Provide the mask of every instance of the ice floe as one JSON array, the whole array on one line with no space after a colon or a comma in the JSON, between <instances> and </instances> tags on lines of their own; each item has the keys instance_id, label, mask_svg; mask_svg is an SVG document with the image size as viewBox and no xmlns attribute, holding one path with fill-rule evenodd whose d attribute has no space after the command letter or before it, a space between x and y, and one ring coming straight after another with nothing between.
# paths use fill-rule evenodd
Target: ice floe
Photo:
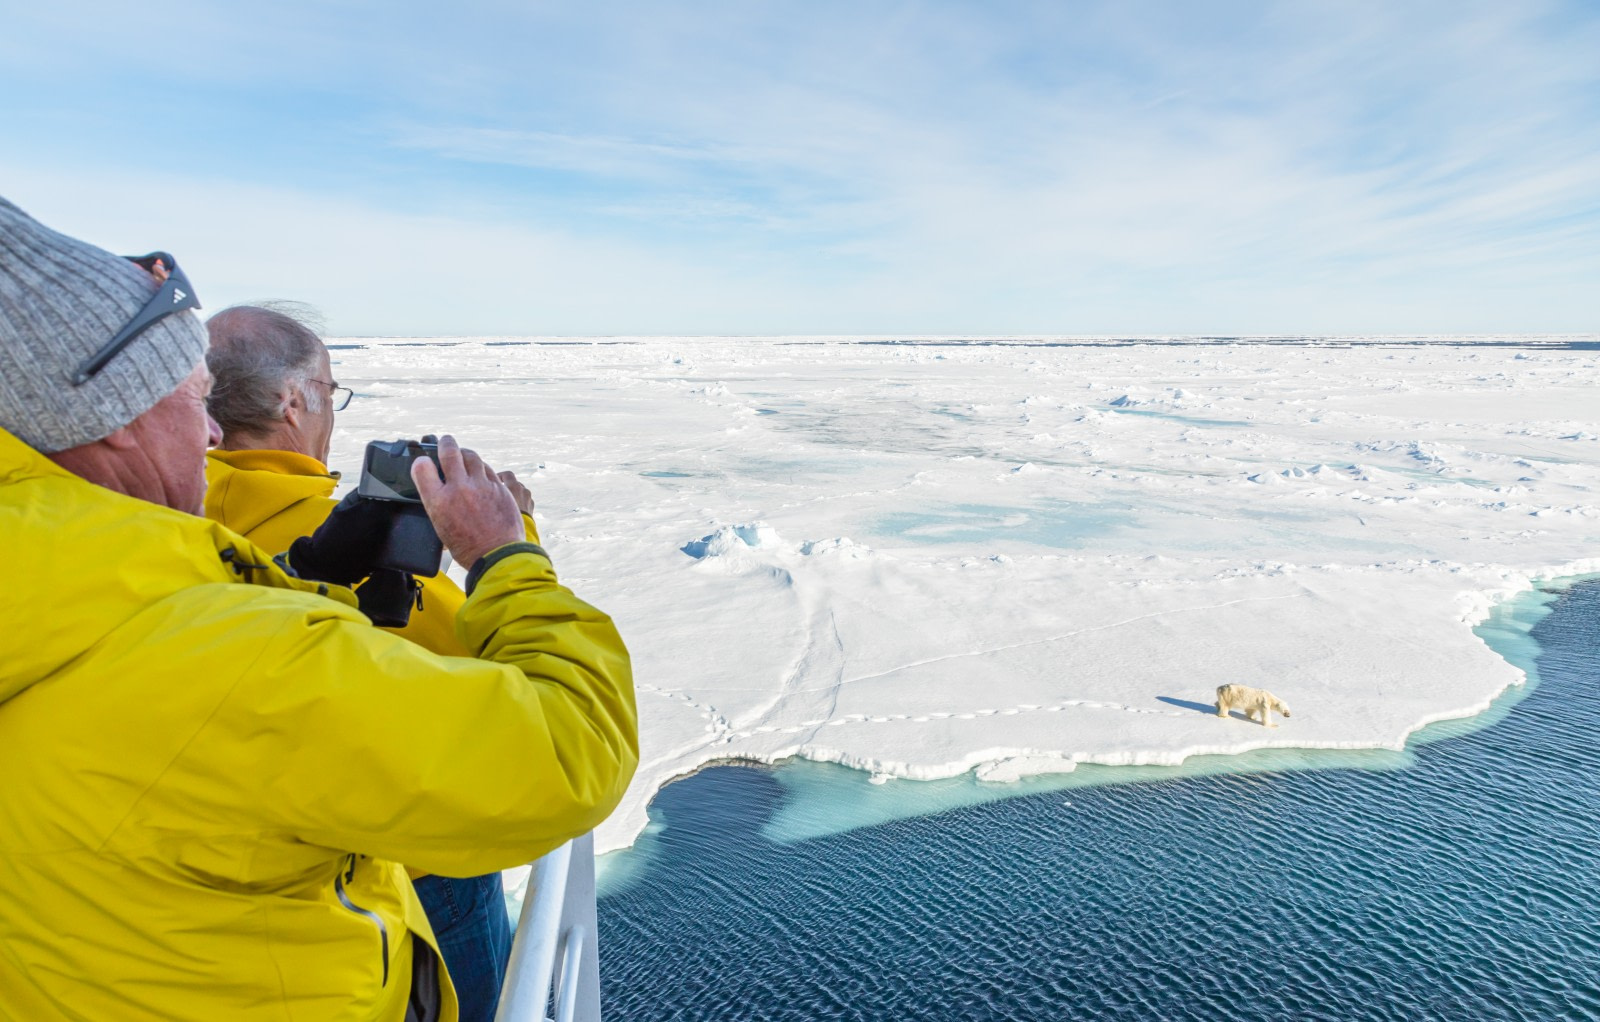
<instances>
[{"instance_id":1,"label":"ice floe","mask_svg":"<svg viewBox=\"0 0 1600 1022\"><path fill-rule=\"evenodd\" d=\"M337 375L363 396L338 418L333 461L351 479L366 439L452 431L532 485L544 542L568 585L615 616L635 658L643 764L622 808L598 833L601 851L633 841L658 787L711 761L803 758L855 767L880 782L971 775L995 783L1092 764L1173 764L1193 755L1267 748L1396 749L1423 723L1475 713L1521 676L1471 633L1495 602L1548 576L1600 570L1599 368L1592 351L1404 342L1187 344L904 342L848 338L454 339L391 343L372 338L334 351ZM1216 717L1209 707L1216 686L1233 681L1271 689L1295 708L1277 729Z\"/></svg>"}]
</instances>

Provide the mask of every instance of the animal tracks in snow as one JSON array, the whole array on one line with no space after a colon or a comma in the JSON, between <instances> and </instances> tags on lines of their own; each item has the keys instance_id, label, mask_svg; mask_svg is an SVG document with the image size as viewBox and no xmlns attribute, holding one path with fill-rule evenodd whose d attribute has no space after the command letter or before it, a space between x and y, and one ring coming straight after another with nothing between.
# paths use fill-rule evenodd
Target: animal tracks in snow
<instances>
[{"instance_id":1,"label":"animal tracks in snow","mask_svg":"<svg viewBox=\"0 0 1600 1022\"><path fill-rule=\"evenodd\" d=\"M810 720L788 726L766 725L729 733L730 738L776 734L784 735L816 731L824 727L836 727L857 724L931 723L951 720L968 721L997 716L1016 716L1033 713L1052 713L1078 708L1167 717L1183 717L1189 714L1095 700L1070 699L1047 705L1029 704L1003 708L987 708L960 711L873 715L865 714L851 714L825 720Z\"/></svg>"}]
</instances>

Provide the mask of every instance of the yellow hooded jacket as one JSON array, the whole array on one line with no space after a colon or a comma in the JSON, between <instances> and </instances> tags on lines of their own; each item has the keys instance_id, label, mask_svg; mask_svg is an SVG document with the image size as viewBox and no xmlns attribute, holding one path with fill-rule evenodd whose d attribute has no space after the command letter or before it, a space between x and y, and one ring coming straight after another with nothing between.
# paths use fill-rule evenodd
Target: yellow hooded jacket
<instances>
[{"instance_id":1,"label":"yellow hooded jacket","mask_svg":"<svg viewBox=\"0 0 1600 1022\"><path fill-rule=\"evenodd\" d=\"M609 618L562 588L542 551L519 542L493 552L456 621L458 640L482 659L445 658L371 627L347 590L292 580L270 564L266 552L217 523L114 493L69 474L0 429L0 548L16 582L0 591L5 633L0 671L0 1018L30 1020L398 1020L405 1014L413 940L433 937L399 861L448 875L476 875L530 861L601 821L618 802L637 763L636 717L628 655ZM454 998L441 968L447 1019L455 1019Z\"/></svg>"},{"instance_id":2,"label":"yellow hooded jacket","mask_svg":"<svg viewBox=\"0 0 1600 1022\"><path fill-rule=\"evenodd\" d=\"M337 502L331 497L340 479L313 457L293 452L272 450L208 451L205 514L275 555L286 551L295 539L310 534L325 520ZM404 628L390 630L439 654L455 656L473 655L456 639L455 620L466 594L443 572L433 578L420 578L422 605ZM531 517L524 515L526 540L537 545L540 541Z\"/></svg>"}]
</instances>

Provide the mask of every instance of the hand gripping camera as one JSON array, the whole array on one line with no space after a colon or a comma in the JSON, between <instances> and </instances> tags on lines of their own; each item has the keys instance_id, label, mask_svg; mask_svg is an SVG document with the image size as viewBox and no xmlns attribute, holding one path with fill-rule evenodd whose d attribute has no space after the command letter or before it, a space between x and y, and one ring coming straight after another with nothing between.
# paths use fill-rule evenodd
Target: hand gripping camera
<instances>
[{"instance_id":1,"label":"hand gripping camera","mask_svg":"<svg viewBox=\"0 0 1600 1022\"><path fill-rule=\"evenodd\" d=\"M439 573L444 547L426 513L411 474L412 464L423 457L431 460L438 472L437 437L428 435L418 440L372 441L366 448L357 494L363 501L380 502L384 513L376 517L382 524L383 536L366 581L356 590L361 610L381 627L402 627L408 622L413 606L421 608L421 587L415 576L434 577Z\"/></svg>"}]
</instances>

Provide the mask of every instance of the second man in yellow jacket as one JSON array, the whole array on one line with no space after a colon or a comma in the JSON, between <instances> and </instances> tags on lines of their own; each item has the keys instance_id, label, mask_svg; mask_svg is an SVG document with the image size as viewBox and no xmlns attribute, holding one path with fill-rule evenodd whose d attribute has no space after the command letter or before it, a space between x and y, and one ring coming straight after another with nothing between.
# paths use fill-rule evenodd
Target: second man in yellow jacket
<instances>
[{"instance_id":1,"label":"second man in yellow jacket","mask_svg":"<svg viewBox=\"0 0 1600 1022\"><path fill-rule=\"evenodd\" d=\"M334 508L339 475L327 468L335 412L343 409L352 393L334 380L327 348L309 327L279 309L242 306L219 311L207 324L211 345L207 360L215 381L208 408L223 429L223 443L208 454L205 514L274 554L285 552L296 538L313 533ZM498 873L463 879L414 874L414 886L426 910L459 997L463 1022L492 1021L509 954L510 931ZM390 630L440 655L472 656L456 636L456 616L466 598L460 588L443 573L421 580L421 604L405 627ZM530 492L508 472L499 473L521 505L528 541L538 543Z\"/></svg>"}]
</instances>

